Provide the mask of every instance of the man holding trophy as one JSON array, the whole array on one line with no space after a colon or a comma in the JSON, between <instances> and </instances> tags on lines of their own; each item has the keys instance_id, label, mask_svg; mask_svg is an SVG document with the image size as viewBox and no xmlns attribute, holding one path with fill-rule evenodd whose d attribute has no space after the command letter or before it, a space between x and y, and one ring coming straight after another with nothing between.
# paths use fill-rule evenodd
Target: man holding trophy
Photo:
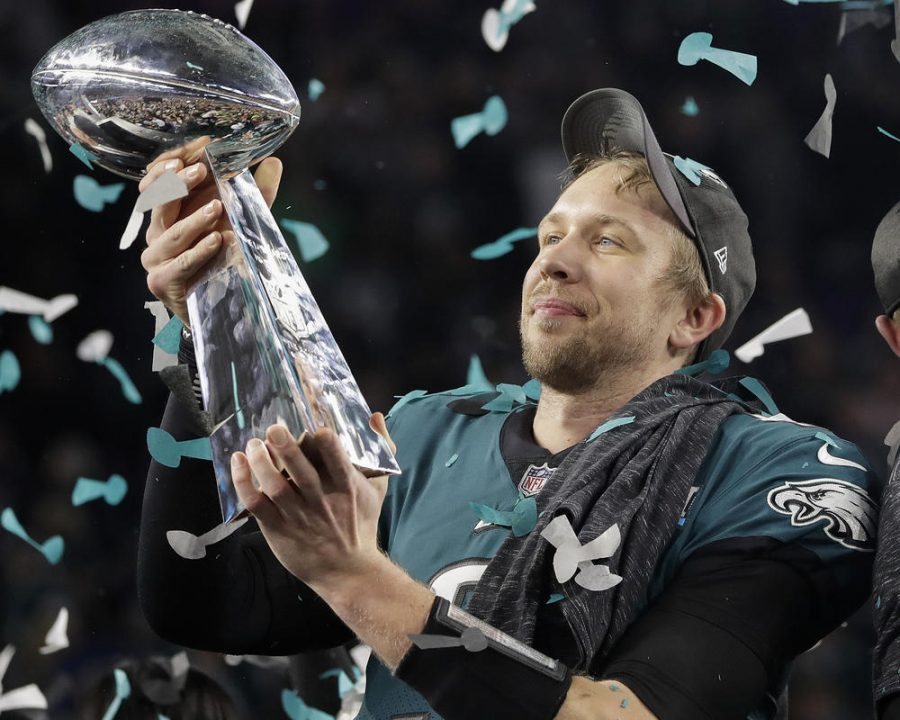
<instances>
[{"instance_id":1,"label":"man holding trophy","mask_svg":"<svg viewBox=\"0 0 900 720\"><path fill-rule=\"evenodd\" d=\"M737 379L708 383L692 378L726 337L752 291L755 274L745 218L727 186L710 171L695 186L663 155L636 99L609 88L580 97L566 113L562 133L574 176L540 226L538 253L523 286L521 330L525 368L542 383L540 399L501 412L483 409L496 395L436 394L408 402L388 419L403 475L367 477L354 466L331 430L295 437L277 425L232 456L232 477L240 498L262 532L238 533L212 548L205 559L186 563L165 547L164 529L214 521L215 493L203 463L186 460L178 471L151 466L142 529L141 592L146 613L158 632L179 643L227 652L292 653L342 643L356 636L373 648L361 718L752 718L775 717L790 661L842 621L867 596L877 508L869 497L874 480L853 445L779 415L762 415ZM192 191L186 200L155 209L142 259L153 293L183 317L186 288L216 253L218 234L228 232L203 163L186 165L174 152L149 166L145 186L167 166L179 172ZM469 501L514 513L528 497L535 499L540 516L521 536L500 522L478 522ZM281 174L280 162L267 158L255 173L261 192L271 203ZM178 438L198 431L173 399L162 425ZM607 568L577 553L605 535ZM561 575L557 567L576 562L584 581ZM373 415L372 427L388 438L382 416ZM727 247L727 262L715 259L718 248Z\"/></svg>"},{"instance_id":2,"label":"man holding trophy","mask_svg":"<svg viewBox=\"0 0 900 720\"><path fill-rule=\"evenodd\" d=\"M264 52L230 26L205 16L168 10L126 12L84 27L49 51L33 73L34 97L54 128L70 142L82 142L101 167L141 181L142 199L176 172L188 195L153 207L142 258L150 291L186 324L179 357L188 374L172 374L162 429L177 441L209 436L213 463L187 457L151 463L142 512L138 580L143 611L158 634L187 646L235 654L283 655L342 645L356 637L375 651L367 669L362 720L502 718L560 720L775 718L781 710L789 663L847 617L868 596L877 512L877 484L854 445L780 414L762 384L748 377L701 381L695 375L727 366L720 351L755 286L755 267L746 217L726 183L707 167L664 155L637 99L618 89L595 90L577 99L562 118L563 143L572 177L539 227L537 253L523 283L520 328L524 368L540 385L508 394L469 387L398 402L388 419L370 412L268 208L276 196L282 165L270 156L299 122L299 103L285 76ZM192 539L223 523L235 530L245 509L259 528L215 533L216 543L177 554L166 538L173 532ZM200 382L203 409L190 388Z\"/></svg>"}]
</instances>

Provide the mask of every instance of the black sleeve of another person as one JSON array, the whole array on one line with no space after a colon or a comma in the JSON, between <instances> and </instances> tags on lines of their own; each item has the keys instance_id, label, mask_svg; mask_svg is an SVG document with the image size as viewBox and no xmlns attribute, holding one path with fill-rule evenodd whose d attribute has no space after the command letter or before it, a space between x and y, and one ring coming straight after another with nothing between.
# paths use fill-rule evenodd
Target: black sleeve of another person
<instances>
[{"instance_id":1,"label":"black sleeve of another person","mask_svg":"<svg viewBox=\"0 0 900 720\"><path fill-rule=\"evenodd\" d=\"M279 564L252 520L228 538L208 548L206 557L196 560L184 560L168 546L166 531L179 528L200 535L222 522L212 465L207 461L183 458L178 468L170 468L151 461L143 503L138 562L138 589L141 606L150 626L165 639L190 647L232 654L282 655L337 646L354 637L321 599ZM194 438L205 434L176 397L170 395L161 426L177 440Z\"/></svg>"},{"instance_id":2,"label":"black sleeve of another person","mask_svg":"<svg viewBox=\"0 0 900 720\"><path fill-rule=\"evenodd\" d=\"M673 581L615 645L600 671L602 678L620 680L634 692L660 720L743 720L754 710L763 707L775 708L773 688L777 688L791 660L833 629L866 598L866 578L860 579L861 593L836 592L826 601L834 575L814 553L795 544L786 545L770 538L744 538L713 542L692 554Z\"/></svg>"}]
</instances>

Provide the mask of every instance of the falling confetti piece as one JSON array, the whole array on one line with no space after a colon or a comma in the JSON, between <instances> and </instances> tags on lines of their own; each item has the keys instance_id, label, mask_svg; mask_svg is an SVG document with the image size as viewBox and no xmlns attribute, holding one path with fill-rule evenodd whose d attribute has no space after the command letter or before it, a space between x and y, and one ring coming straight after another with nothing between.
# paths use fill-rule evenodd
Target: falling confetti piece
<instances>
[{"instance_id":1,"label":"falling confetti piece","mask_svg":"<svg viewBox=\"0 0 900 720\"><path fill-rule=\"evenodd\" d=\"M737 77L747 85L752 85L757 75L757 60L756 56L743 53L711 47L712 34L704 32L696 32L690 34L683 39L678 50L678 61L680 65L692 66L701 60L706 60L724 69Z\"/></svg>"},{"instance_id":2,"label":"falling confetti piece","mask_svg":"<svg viewBox=\"0 0 900 720\"><path fill-rule=\"evenodd\" d=\"M93 162L98 160L95 156L87 150L79 143L74 143L69 148L70 152L74 155L91 170L93 170Z\"/></svg>"},{"instance_id":3,"label":"falling confetti piece","mask_svg":"<svg viewBox=\"0 0 900 720\"><path fill-rule=\"evenodd\" d=\"M3 693L0 697L0 713L18 710L26 711L29 710L46 710L48 705L45 697L36 684L31 684Z\"/></svg>"},{"instance_id":4,"label":"falling confetti piece","mask_svg":"<svg viewBox=\"0 0 900 720\"><path fill-rule=\"evenodd\" d=\"M0 286L0 309L9 312L25 314L40 314L48 322L52 322L66 312L78 305L77 297L72 294L59 295L49 300L45 300L8 287Z\"/></svg>"},{"instance_id":5,"label":"falling confetti piece","mask_svg":"<svg viewBox=\"0 0 900 720\"><path fill-rule=\"evenodd\" d=\"M459 456L458 453L454 453L445 463L445 467L451 467L457 460Z\"/></svg>"},{"instance_id":6,"label":"falling confetti piece","mask_svg":"<svg viewBox=\"0 0 900 720\"><path fill-rule=\"evenodd\" d=\"M555 593L551 594L545 604L553 604L565 599L565 597L563 594Z\"/></svg>"},{"instance_id":7,"label":"falling confetti piece","mask_svg":"<svg viewBox=\"0 0 900 720\"><path fill-rule=\"evenodd\" d=\"M320 257L326 253L330 246L329 242L317 227L312 224L288 219L284 219L279 222L285 229L294 234L302 261L308 263Z\"/></svg>"},{"instance_id":8,"label":"falling confetti piece","mask_svg":"<svg viewBox=\"0 0 900 720\"><path fill-rule=\"evenodd\" d=\"M502 256L510 252L513 248L513 243L526 239L535 237L537 233L537 228L519 228L504 235L493 242L475 248L470 254L473 259L484 260L494 259Z\"/></svg>"},{"instance_id":9,"label":"falling confetti piece","mask_svg":"<svg viewBox=\"0 0 900 720\"><path fill-rule=\"evenodd\" d=\"M76 175L73 184L73 191L75 199L82 208L94 212L101 212L106 205L117 201L125 187L125 183L117 183L105 186L101 185L94 179L85 175Z\"/></svg>"},{"instance_id":10,"label":"falling confetti piece","mask_svg":"<svg viewBox=\"0 0 900 720\"><path fill-rule=\"evenodd\" d=\"M5 508L0 516L0 525L9 532L20 538L37 550L42 553L49 562L54 565L60 561L64 551L64 540L59 536L53 536L42 544L38 543L31 538L21 525L12 508Z\"/></svg>"},{"instance_id":11,"label":"falling confetti piece","mask_svg":"<svg viewBox=\"0 0 900 720\"><path fill-rule=\"evenodd\" d=\"M210 438L204 437L182 441L177 441L166 431L157 427L149 427L147 433L147 443L149 451L154 460L168 467L179 467L181 458L185 457L212 461L212 448Z\"/></svg>"},{"instance_id":12,"label":"falling confetti piece","mask_svg":"<svg viewBox=\"0 0 900 720\"><path fill-rule=\"evenodd\" d=\"M335 720L334 716L307 705L299 696L296 692L286 689L282 691L282 708L291 720Z\"/></svg>"},{"instance_id":13,"label":"falling confetti piece","mask_svg":"<svg viewBox=\"0 0 900 720\"><path fill-rule=\"evenodd\" d=\"M747 363L764 354L764 345L795 338L812 333L813 329L808 315L803 308L798 308L782 318L734 351L735 356L743 362Z\"/></svg>"},{"instance_id":14,"label":"falling confetti piece","mask_svg":"<svg viewBox=\"0 0 900 720\"><path fill-rule=\"evenodd\" d=\"M76 349L76 356L81 360L87 362L100 362L107 357L111 348L113 341L113 336L108 330L97 330L87 335L79 344Z\"/></svg>"},{"instance_id":15,"label":"falling confetti piece","mask_svg":"<svg viewBox=\"0 0 900 720\"><path fill-rule=\"evenodd\" d=\"M673 158L673 162L676 167L690 182L696 186L701 185L701 175L706 171L711 171L711 168L689 158L684 158L677 156Z\"/></svg>"},{"instance_id":16,"label":"falling confetti piece","mask_svg":"<svg viewBox=\"0 0 900 720\"><path fill-rule=\"evenodd\" d=\"M102 481L87 478L79 477L73 490L71 501L73 506L79 506L91 501L102 498L111 506L117 506L126 495L128 487L126 480L118 474L112 474L108 480Z\"/></svg>"},{"instance_id":17,"label":"falling confetti piece","mask_svg":"<svg viewBox=\"0 0 900 720\"><path fill-rule=\"evenodd\" d=\"M140 193L134 207L134 212L144 213L164 204L187 196L189 191L186 184L178 174L173 171L169 170L164 172Z\"/></svg>"},{"instance_id":18,"label":"falling confetti piece","mask_svg":"<svg viewBox=\"0 0 900 720\"><path fill-rule=\"evenodd\" d=\"M232 360L231 365L231 370L233 390L233 396L235 408L235 413L239 429L243 430L245 427L245 420L243 410L242 410L239 398L238 392L235 363Z\"/></svg>"},{"instance_id":19,"label":"falling confetti piece","mask_svg":"<svg viewBox=\"0 0 900 720\"><path fill-rule=\"evenodd\" d=\"M894 135L883 128L877 125L877 130L884 135L890 138L895 141L900 142L900 138Z\"/></svg>"},{"instance_id":20,"label":"falling confetti piece","mask_svg":"<svg viewBox=\"0 0 900 720\"><path fill-rule=\"evenodd\" d=\"M41 344L50 344L53 339L53 332L51 327L40 315L30 315L28 321L29 329L34 339Z\"/></svg>"},{"instance_id":21,"label":"falling confetti piece","mask_svg":"<svg viewBox=\"0 0 900 720\"><path fill-rule=\"evenodd\" d=\"M106 357L98 362L109 370L111 374L119 380L124 397L133 404L140 404L142 401L142 396L125 370L119 362L113 358Z\"/></svg>"},{"instance_id":22,"label":"falling confetti piece","mask_svg":"<svg viewBox=\"0 0 900 720\"><path fill-rule=\"evenodd\" d=\"M325 85L320 80L313 78L309 80L307 93L312 102L316 101L326 89Z\"/></svg>"},{"instance_id":23,"label":"falling confetti piece","mask_svg":"<svg viewBox=\"0 0 900 720\"><path fill-rule=\"evenodd\" d=\"M487 9L482 18L481 28L482 36L488 46L496 52L502 50L507 42L510 28L517 23L527 14L536 10L535 4L530 0L505 0L499 11L493 8Z\"/></svg>"},{"instance_id":24,"label":"falling confetti piece","mask_svg":"<svg viewBox=\"0 0 900 720\"><path fill-rule=\"evenodd\" d=\"M601 435L615 428L632 423L635 419L634 415L625 417L613 418L603 423L595 429L585 442L591 442Z\"/></svg>"},{"instance_id":25,"label":"falling confetti piece","mask_svg":"<svg viewBox=\"0 0 900 720\"><path fill-rule=\"evenodd\" d=\"M508 120L508 112L502 99L495 95L487 100L482 111L474 114L454 118L451 123L451 130L456 147L460 149L464 147L476 136L482 132L488 135L496 135L504 128Z\"/></svg>"},{"instance_id":26,"label":"falling confetti piece","mask_svg":"<svg viewBox=\"0 0 900 720\"><path fill-rule=\"evenodd\" d=\"M236 3L234 9L239 29L243 30L247 22L254 0L241 0L240 2Z\"/></svg>"},{"instance_id":27,"label":"falling confetti piece","mask_svg":"<svg viewBox=\"0 0 900 720\"><path fill-rule=\"evenodd\" d=\"M33 136L38 143L45 172L49 174L52 170L52 156L46 141L46 134L42 127L32 118L28 118L25 122L25 130L29 135Z\"/></svg>"},{"instance_id":28,"label":"falling confetti piece","mask_svg":"<svg viewBox=\"0 0 900 720\"><path fill-rule=\"evenodd\" d=\"M831 75L826 73L824 83L824 90L826 98L826 106L817 122L805 138L804 143L812 150L829 159L832 140L833 117L836 101L836 89Z\"/></svg>"},{"instance_id":29,"label":"falling confetti piece","mask_svg":"<svg viewBox=\"0 0 900 720\"><path fill-rule=\"evenodd\" d=\"M126 673L121 668L115 668L114 674L116 690L116 694L113 700L103 716L102 720L113 720L116 716L121 706L123 701L129 697L131 693L131 687Z\"/></svg>"},{"instance_id":30,"label":"falling confetti piece","mask_svg":"<svg viewBox=\"0 0 900 720\"><path fill-rule=\"evenodd\" d=\"M688 96L685 100L680 109L681 113L689 117L696 117L699 113L699 108L695 100L692 96Z\"/></svg>"},{"instance_id":31,"label":"falling confetti piece","mask_svg":"<svg viewBox=\"0 0 900 720\"><path fill-rule=\"evenodd\" d=\"M167 541L174 552L184 559L193 560L204 558L206 554L206 548L228 537L241 527L248 521L250 517L244 517L240 519L223 523L199 536L184 530L171 530L166 533Z\"/></svg>"},{"instance_id":32,"label":"falling confetti piece","mask_svg":"<svg viewBox=\"0 0 900 720\"><path fill-rule=\"evenodd\" d=\"M5 391L11 391L16 388L21 378L21 371L19 363L14 353L9 350L0 351L0 394Z\"/></svg>"},{"instance_id":33,"label":"falling confetti piece","mask_svg":"<svg viewBox=\"0 0 900 720\"><path fill-rule=\"evenodd\" d=\"M467 378L466 385L472 387L481 388L485 391L493 390L493 386L486 376L480 358L474 354L470 356L470 361L467 373Z\"/></svg>"},{"instance_id":34,"label":"falling confetti piece","mask_svg":"<svg viewBox=\"0 0 900 720\"><path fill-rule=\"evenodd\" d=\"M56 619L47 633L45 637L45 644L39 650L40 654L50 654L69 647L69 641L67 635L67 629L69 617L68 608L62 607L59 612Z\"/></svg>"},{"instance_id":35,"label":"falling confetti piece","mask_svg":"<svg viewBox=\"0 0 900 720\"><path fill-rule=\"evenodd\" d=\"M625 698L621 701L620 706L622 708L628 708L629 704L629 699Z\"/></svg>"},{"instance_id":36,"label":"falling confetti piece","mask_svg":"<svg viewBox=\"0 0 900 720\"><path fill-rule=\"evenodd\" d=\"M186 66L192 69L199 71L203 71L204 69L203 67L192 63L188 61L186 61Z\"/></svg>"}]
</instances>

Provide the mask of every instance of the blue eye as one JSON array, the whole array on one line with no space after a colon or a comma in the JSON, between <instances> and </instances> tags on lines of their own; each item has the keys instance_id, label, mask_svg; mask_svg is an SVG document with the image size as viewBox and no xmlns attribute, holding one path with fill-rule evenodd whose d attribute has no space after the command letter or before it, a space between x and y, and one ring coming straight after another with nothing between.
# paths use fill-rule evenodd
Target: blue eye
<instances>
[{"instance_id":1,"label":"blue eye","mask_svg":"<svg viewBox=\"0 0 900 720\"><path fill-rule=\"evenodd\" d=\"M606 247L619 247L620 243L606 236L602 236L597 240L597 244Z\"/></svg>"}]
</instances>

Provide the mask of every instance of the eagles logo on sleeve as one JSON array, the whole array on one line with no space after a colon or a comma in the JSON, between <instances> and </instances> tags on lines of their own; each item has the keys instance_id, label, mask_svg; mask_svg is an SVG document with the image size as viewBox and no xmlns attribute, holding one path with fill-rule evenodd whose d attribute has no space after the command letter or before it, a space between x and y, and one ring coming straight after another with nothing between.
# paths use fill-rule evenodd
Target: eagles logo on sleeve
<instances>
[{"instance_id":1,"label":"eagles logo on sleeve","mask_svg":"<svg viewBox=\"0 0 900 720\"><path fill-rule=\"evenodd\" d=\"M874 551L878 514L878 507L864 490L850 482L828 478L800 481L789 481L768 493L768 503L775 511L791 516L791 523L795 526L809 525L821 520L826 521L823 529L829 538L849 548L864 551Z\"/></svg>"}]
</instances>

